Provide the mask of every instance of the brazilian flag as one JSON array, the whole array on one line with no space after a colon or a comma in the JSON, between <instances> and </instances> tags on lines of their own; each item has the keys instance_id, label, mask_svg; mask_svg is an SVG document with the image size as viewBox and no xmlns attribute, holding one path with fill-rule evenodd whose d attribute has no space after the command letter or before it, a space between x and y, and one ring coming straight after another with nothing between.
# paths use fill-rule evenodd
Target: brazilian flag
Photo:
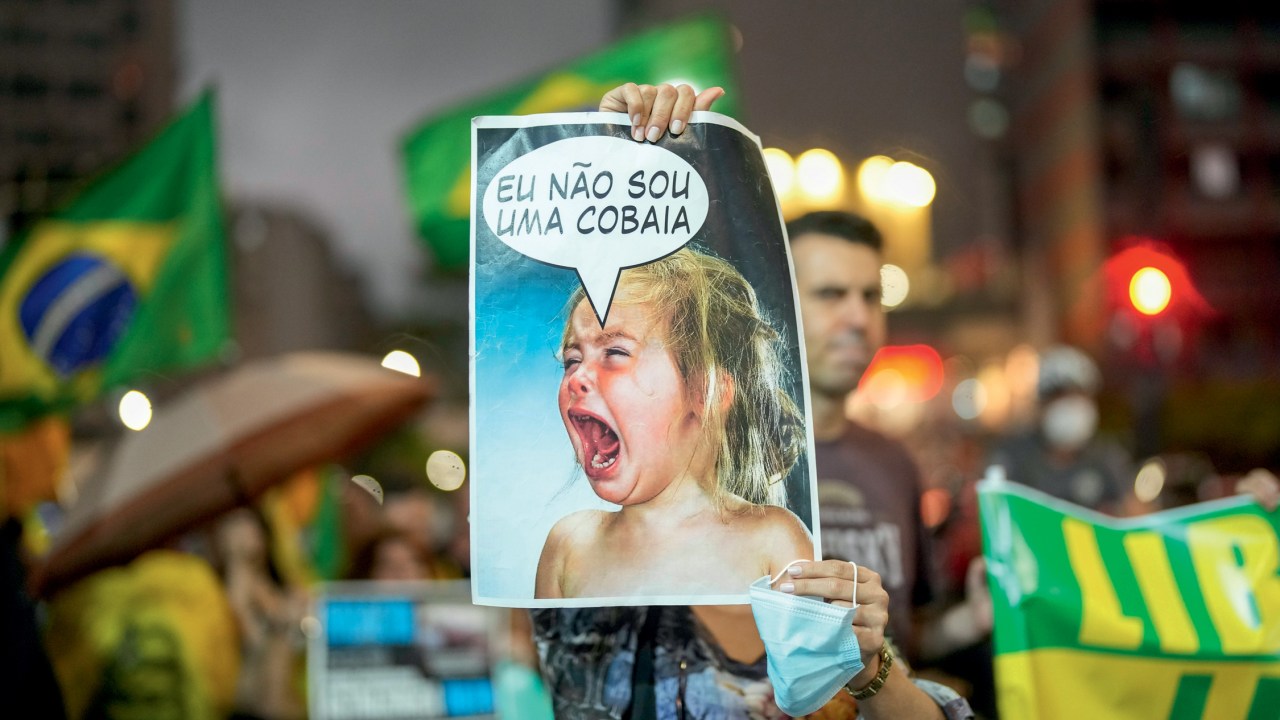
<instances>
[{"instance_id":1,"label":"brazilian flag","mask_svg":"<svg viewBox=\"0 0 1280 720\"><path fill-rule=\"evenodd\" d=\"M1143 720L1263 720L1280 718L1280 510L1267 512L1251 498L1239 497L1207 502L1133 518L1109 518L1012 482L991 480L979 484L982 527L995 616L995 671L1000 715L1008 718Z\"/></svg>"},{"instance_id":2,"label":"brazilian flag","mask_svg":"<svg viewBox=\"0 0 1280 720\"><path fill-rule=\"evenodd\" d=\"M224 221L215 164L214 97L208 92L149 143L117 167L92 181L68 206L31 226L0 250L0 430L22 427L31 418L93 399L102 389L120 386L147 374L190 367L218 356L229 337L229 320Z\"/></svg>"},{"instance_id":3,"label":"brazilian flag","mask_svg":"<svg viewBox=\"0 0 1280 720\"><path fill-rule=\"evenodd\" d=\"M522 81L487 96L450 109L431 118L410 133L403 145L408 200L415 227L434 253L438 267L447 270L465 269L468 265L470 204L470 119L480 115L517 115L597 109L600 98L609 90L625 82L652 84L664 82L687 83L699 89L722 86L727 95L716 104L716 112L737 115L737 95L732 76L732 51L729 26L721 19L709 16L661 27L639 34L555 70Z\"/></svg>"}]
</instances>

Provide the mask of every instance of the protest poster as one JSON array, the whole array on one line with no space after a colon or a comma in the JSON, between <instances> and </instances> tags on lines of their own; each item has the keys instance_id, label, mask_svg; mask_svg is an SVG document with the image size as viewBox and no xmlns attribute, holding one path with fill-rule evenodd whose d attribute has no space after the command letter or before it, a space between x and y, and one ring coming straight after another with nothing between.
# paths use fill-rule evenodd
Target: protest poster
<instances>
[{"instance_id":1,"label":"protest poster","mask_svg":"<svg viewBox=\"0 0 1280 720\"><path fill-rule=\"evenodd\" d=\"M1066 718L1259 720L1278 717L1280 706L1280 510L1267 513L1254 501L1244 497L1208 502L1133 518L1110 518L1009 481L989 480L978 485L982 525L995 614L995 672L1000 715L1010 718Z\"/></svg>"},{"instance_id":2,"label":"protest poster","mask_svg":"<svg viewBox=\"0 0 1280 720\"><path fill-rule=\"evenodd\" d=\"M471 509L473 597L477 603L520 607L746 603L749 583L797 558L820 556L807 387L796 298L782 219L757 138L726 115L696 112L686 132L651 143L634 142L626 116L612 113L567 113L516 117L483 117L473 120L471 290Z\"/></svg>"}]
</instances>

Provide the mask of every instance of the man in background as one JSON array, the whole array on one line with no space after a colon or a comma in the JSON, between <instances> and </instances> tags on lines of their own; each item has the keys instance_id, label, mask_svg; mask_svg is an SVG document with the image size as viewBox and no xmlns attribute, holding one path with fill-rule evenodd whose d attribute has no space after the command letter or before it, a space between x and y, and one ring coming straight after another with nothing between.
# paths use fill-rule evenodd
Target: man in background
<instances>
[{"instance_id":1,"label":"man in background","mask_svg":"<svg viewBox=\"0 0 1280 720\"><path fill-rule=\"evenodd\" d=\"M787 224L804 329L812 409L823 547L826 554L862 563L879 572L891 599L890 635L909 657L925 661L977 641L991 630L990 608L983 581L971 583L975 590L967 601L924 623L921 611L932 603L927 532L920 515L921 480L918 468L903 444L848 419L844 406L887 337L887 319L881 303L882 236L870 222L850 212L824 211L808 213ZM981 581L980 567L969 574Z\"/></svg>"}]
</instances>

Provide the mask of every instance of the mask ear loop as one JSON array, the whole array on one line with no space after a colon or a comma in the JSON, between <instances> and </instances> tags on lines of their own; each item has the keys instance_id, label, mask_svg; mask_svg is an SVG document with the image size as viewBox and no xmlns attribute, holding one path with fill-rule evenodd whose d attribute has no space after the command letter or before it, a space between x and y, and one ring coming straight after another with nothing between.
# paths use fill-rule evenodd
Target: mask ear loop
<instances>
[{"instance_id":1,"label":"mask ear loop","mask_svg":"<svg viewBox=\"0 0 1280 720\"><path fill-rule=\"evenodd\" d=\"M782 568L778 574L769 578L768 585L772 586L785 574L790 567L802 562L811 562L808 560L798 559L792 561ZM851 601L853 608L857 608L858 604L856 600L856 591L858 572L858 564L850 562L853 568L854 575L853 582L853 591L851 594Z\"/></svg>"},{"instance_id":2,"label":"mask ear loop","mask_svg":"<svg viewBox=\"0 0 1280 720\"><path fill-rule=\"evenodd\" d=\"M771 586L777 582L787 571L790 568L798 563L805 562L811 562L803 559L798 559L792 561L782 568L777 575L769 578L769 585Z\"/></svg>"}]
</instances>

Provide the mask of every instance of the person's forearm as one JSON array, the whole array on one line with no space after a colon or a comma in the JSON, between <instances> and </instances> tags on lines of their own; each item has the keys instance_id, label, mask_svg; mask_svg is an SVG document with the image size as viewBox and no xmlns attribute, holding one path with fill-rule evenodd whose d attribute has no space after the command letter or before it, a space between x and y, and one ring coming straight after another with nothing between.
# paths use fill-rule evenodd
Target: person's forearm
<instances>
[{"instance_id":1,"label":"person's forearm","mask_svg":"<svg viewBox=\"0 0 1280 720\"><path fill-rule=\"evenodd\" d=\"M971 645L986 637L989 631L985 630L982 623L975 620L974 614L965 602L954 606L924 626L919 645L920 657L927 661L936 660L954 651Z\"/></svg>"},{"instance_id":2,"label":"person's forearm","mask_svg":"<svg viewBox=\"0 0 1280 720\"><path fill-rule=\"evenodd\" d=\"M866 720L946 720L942 710L930 696L914 684L906 672L895 666L890 672L883 688L873 697L859 701L858 708L860 715Z\"/></svg>"}]
</instances>

